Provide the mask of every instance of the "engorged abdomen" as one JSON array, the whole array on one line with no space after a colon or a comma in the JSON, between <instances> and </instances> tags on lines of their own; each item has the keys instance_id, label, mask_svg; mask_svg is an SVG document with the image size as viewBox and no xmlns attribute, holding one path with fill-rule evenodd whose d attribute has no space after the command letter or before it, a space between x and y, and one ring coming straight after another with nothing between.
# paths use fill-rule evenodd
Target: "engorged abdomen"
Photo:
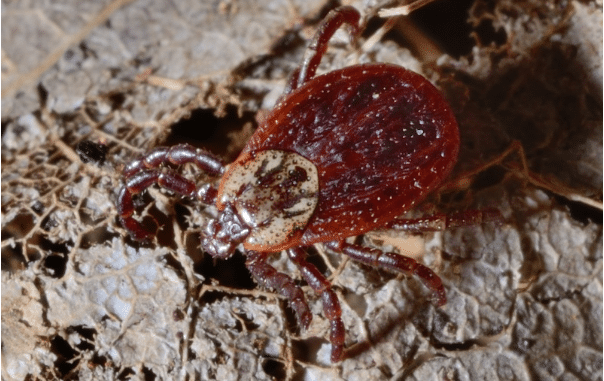
<instances>
[{"instance_id":1,"label":"engorged abdomen","mask_svg":"<svg viewBox=\"0 0 604 381\"><path fill-rule=\"evenodd\" d=\"M316 78L295 91L271 112L245 147L242 156L267 149L275 149L295 152L312 162L317 168L319 179L319 197L317 206L300 239L300 243L304 245L356 235L384 225L422 200L447 177L456 161L459 144L459 134L455 117L440 92L423 77L398 66L386 64L347 67Z\"/></svg>"}]
</instances>

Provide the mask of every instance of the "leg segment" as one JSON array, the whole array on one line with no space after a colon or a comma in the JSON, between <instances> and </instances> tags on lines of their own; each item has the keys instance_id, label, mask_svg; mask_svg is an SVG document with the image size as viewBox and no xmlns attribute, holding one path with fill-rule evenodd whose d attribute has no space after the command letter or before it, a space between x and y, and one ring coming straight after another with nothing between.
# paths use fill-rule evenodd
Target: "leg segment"
<instances>
[{"instance_id":1,"label":"leg segment","mask_svg":"<svg viewBox=\"0 0 604 381\"><path fill-rule=\"evenodd\" d=\"M268 253L261 253L252 251L248 251L246 265L252 275L258 283L267 288L272 288L287 299L291 307L297 315L299 322L303 329L307 329L312 319L312 315L309 308L302 290L299 286L295 284L293 279L287 275L279 272L273 267L267 263Z\"/></svg>"},{"instance_id":2,"label":"leg segment","mask_svg":"<svg viewBox=\"0 0 604 381\"><path fill-rule=\"evenodd\" d=\"M306 253L303 249L297 248L287 249L288 256L294 262L309 285L322 299L323 303L324 314L330 322L330 340L332 344L331 361L334 363L342 360L344 347L345 333L345 329L341 317L341 307L337 296L331 287L330 283L319 271L315 266L306 261Z\"/></svg>"},{"instance_id":3,"label":"leg segment","mask_svg":"<svg viewBox=\"0 0 604 381\"><path fill-rule=\"evenodd\" d=\"M343 6L331 11L326 17L317 31L305 53L304 59L300 68L296 69L290 78L290 81L284 92L284 96L313 78L323 55L327 48L329 41L338 28L344 24L349 24L351 37L355 37L360 31L359 25L360 15L356 9L350 6Z\"/></svg>"},{"instance_id":4,"label":"leg segment","mask_svg":"<svg viewBox=\"0 0 604 381\"><path fill-rule=\"evenodd\" d=\"M157 183L158 185L179 195L189 197L195 197L205 204L213 204L218 191L209 184L204 184L198 190L194 182L168 170L161 168L163 164L169 163L177 165L191 163L212 175L221 175L224 171L224 167L220 160L208 153L185 144L169 148L163 147L156 148L143 157L127 165L123 172L125 183L118 196L117 206L120 223L137 240L144 241L150 239L153 234L145 229L141 224L132 217L135 211L132 196L142 192L147 188Z\"/></svg>"},{"instance_id":5,"label":"leg segment","mask_svg":"<svg viewBox=\"0 0 604 381\"><path fill-rule=\"evenodd\" d=\"M442 231L449 228L474 225L485 223L492 223L499 224L503 223L503 218L500 212L496 209L484 209L480 210L471 210L449 215L439 214L417 219L396 219L385 226L392 229L414 232Z\"/></svg>"},{"instance_id":6,"label":"leg segment","mask_svg":"<svg viewBox=\"0 0 604 381\"><path fill-rule=\"evenodd\" d=\"M396 271L407 274L418 276L425 286L429 288L433 294L432 301L438 308L446 303L446 293L440 277L430 269L411 258L398 254L365 247L358 245L349 244L343 241L340 242L332 241L324 244L331 249L342 253L359 262L374 266Z\"/></svg>"},{"instance_id":7,"label":"leg segment","mask_svg":"<svg viewBox=\"0 0 604 381\"><path fill-rule=\"evenodd\" d=\"M145 169L152 169L157 168L164 164L169 163L177 165L182 165L188 163L192 163L209 174L215 176L219 176L223 174L225 169L222 161L210 153L186 144L180 144L172 147L158 147L152 150L139 159L132 162L125 167L122 174L124 178L128 178L137 173Z\"/></svg>"}]
</instances>

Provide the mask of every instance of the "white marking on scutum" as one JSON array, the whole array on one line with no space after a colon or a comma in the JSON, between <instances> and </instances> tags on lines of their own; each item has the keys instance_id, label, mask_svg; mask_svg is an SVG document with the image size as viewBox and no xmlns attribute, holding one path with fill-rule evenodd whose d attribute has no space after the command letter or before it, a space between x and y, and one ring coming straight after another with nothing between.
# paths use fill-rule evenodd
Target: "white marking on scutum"
<instances>
[{"instance_id":1,"label":"white marking on scutum","mask_svg":"<svg viewBox=\"0 0 604 381\"><path fill-rule=\"evenodd\" d=\"M296 153L274 150L268 150L256 153L255 157L245 164L235 167L222 181L222 193L220 197L221 202L233 204L239 215L252 230L245 242L256 247L270 247L287 242L292 232L304 228L312 215L318 202L319 182L317 168L309 161ZM273 176L264 178L268 173L274 171ZM287 208L279 208L285 204L292 205Z\"/></svg>"}]
</instances>

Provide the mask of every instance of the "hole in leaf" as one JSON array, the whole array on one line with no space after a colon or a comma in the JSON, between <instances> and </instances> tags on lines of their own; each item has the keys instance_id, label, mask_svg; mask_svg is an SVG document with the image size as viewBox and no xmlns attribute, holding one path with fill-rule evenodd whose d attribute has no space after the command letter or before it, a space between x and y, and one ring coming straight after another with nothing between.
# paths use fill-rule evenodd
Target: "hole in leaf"
<instances>
[{"instance_id":1,"label":"hole in leaf","mask_svg":"<svg viewBox=\"0 0 604 381\"><path fill-rule=\"evenodd\" d=\"M271 359L267 359L263 362L262 366L264 370L268 375L273 376L277 380L284 380L286 377L286 369L285 365L281 362Z\"/></svg>"},{"instance_id":2,"label":"hole in leaf","mask_svg":"<svg viewBox=\"0 0 604 381\"><path fill-rule=\"evenodd\" d=\"M72 326L67 328L66 332L71 333L75 332L81 336L82 340L76 346L80 351L87 350L91 351L95 348L92 342L94 342L97 331L92 328L88 328L81 325L77 326Z\"/></svg>"},{"instance_id":3,"label":"hole in leaf","mask_svg":"<svg viewBox=\"0 0 604 381\"><path fill-rule=\"evenodd\" d=\"M58 279L62 278L66 270L66 266L68 258L66 255L54 255L54 254L46 257L43 261L44 266L47 270L50 276Z\"/></svg>"},{"instance_id":4,"label":"hole in leaf","mask_svg":"<svg viewBox=\"0 0 604 381\"><path fill-rule=\"evenodd\" d=\"M507 39L507 35L503 28L495 29L491 20L483 20L475 29L475 33L478 38L480 42L483 46L487 46L493 43L497 46L500 46L506 43Z\"/></svg>"},{"instance_id":5,"label":"hole in leaf","mask_svg":"<svg viewBox=\"0 0 604 381\"><path fill-rule=\"evenodd\" d=\"M94 163L100 166L105 162L107 150L108 149L106 145L93 142L89 140L82 140L76 147L76 152L79 156L81 161L84 163Z\"/></svg>"},{"instance_id":6,"label":"hole in leaf","mask_svg":"<svg viewBox=\"0 0 604 381\"><path fill-rule=\"evenodd\" d=\"M467 21L468 17L468 11L474 0L460 0L458 1L446 1L434 2L425 6L410 14L410 18L428 35L441 46L445 53L457 58L461 56L469 54L475 43L470 36L472 29Z\"/></svg>"},{"instance_id":7,"label":"hole in leaf","mask_svg":"<svg viewBox=\"0 0 604 381\"><path fill-rule=\"evenodd\" d=\"M22 238L29 233L34 226L34 216L29 213L22 213L15 216L11 221L7 222L2 231L2 239L5 240L12 237L17 238Z\"/></svg>"},{"instance_id":8,"label":"hole in leaf","mask_svg":"<svg viewBox=\"0 0 604 381\"><path fill-rule=\"evenodd\" d=\"M213 153L228 159L233 159L243 147L247 141L248 136L242 136L240 133L246 123L253 123L255 126L255 113L251 112L244 112L240 116L236 106L227 106L223 117L217 117L214 109L199 109L192 111L190 116L180 120L172 126L171 133L162 145L170 146L182 143L186 143L207 149ZM236 149L228 146L235 145Z\"/></svg>"},{"instance_id":9,"label":"hole in leaf","mask_svg":"<svg viewBox=\"0 0 604 381\"><path fill-rule=\"evenodd\" d=\"M114 237L119 236L119 235L115 233L111 233L107 230L106 226L101 226L88 232L82 236L80 247L82 249L88 249L95 246L105 244L112 241Z\"/></svg>"},{"instance_id":10,"label":"hole in leaf","mask_svg":"<svg viewBox=\"0 0 604 381\"><path fill-rule=\"evenodd\" d=\"M51 349L57 356L57 360L55 361L55 365L61 375L65 376L78 365L79 361L71 361L74 359L78 352L72 348L66 340L59 336L56 336L50 340L51 345Z\"/></svg>"},{"instance_id":11,"label":"hole in leaf","mask_svg":"<svg viewBox=\"0 0 604 381\"><path fill-rule=\"evenodd\" d=\"M1 262L2 270L7 270L13 272L24 269L26 264L26 261L22 254L23 247L20 243L16 243L13 245L7 245L2 247L1 258ZM2 232L2 238L4 238L4 232Z\"/></svg>"},{"instance_id":12,"label":"hole in leaf","mask_svg":"<svg viewBox=\"0 0 604 381\"><path fill-rule=\"evenodd\" d=\"M232 257L226 260L215 259L208 255L204 256L203 260L196 264L195 271L203 275L204 277L217 280L220 285L241 289L254 289L256 285L245 265L246 257L237 251Z\"/></svg>"},{"instance_id":13,"label":"hole in leaf","mask_svg":"<svg viewBox=\"0 0 604 381\"><path fill-rule=\"evenodd\" d=\"M561 204L567 207L570 213L572 218L586 225L592 222L596 224L601 226L603 223L603 215L602 211L598 209L585 204L581 202L572 201L560 196L555 196L556 201Z\"/></svg>"},{"instance_id":14,"label":"hole in leaf","mask_svg":"<svg viewBox=\"0 0 604 381\"><path fill-rule=\"evenodd\" d=\"M260 326L254 322L252 318L248 317L245 313L238 313L237 315L244 323L247 330L251 331L255 330Z\"/></svg>"},{"instance_id":15,"label":"hole in leaf","mask_svg":"<svg viewBox=\"0 0 604 381\"><path fill-rule=\"evenodd\" d=\"M156 380L157 376L156 375L152 370L146 367L143 367L142 370L144 376L145 381L151 381Z\"/></svg>"},{"instance_id":16,"label":"hole in leaf","mask_svg":"<svg viewBox=\"0 0 604 381\"><path fill-rule=\"evenodd\" d=\"M126 100L126 95L123 93L119 92L115 92L107 95L107 99L111 104L111 109L116 110L121 109Z\"/></svg>"},{"instance_id":17,"label":"hole in leaf","mask_svg":"<svg viewBox=\"0 0 604 381\"><path fill-rule=\"evenodd\" d=\"M316 355L323 344L324 345L326 342L326 340L321 338L316 337L312 337L304 340L293 340L292 345L293 357L300 361L307 362L312 362L316 361Z\"/></svg>"},{"instance_id":18,"label":"hole in leaf","mask_svg":"<svg viewBox=\"0 0 604 381\"><path fill-rule=\"evenodd\" d=\"M120 380L126 381L132 379L129 377L135 374L135 373L133 369L129 368L125 368L123 371L118 374L117 379Z\"/></svg>"}]
</instances>

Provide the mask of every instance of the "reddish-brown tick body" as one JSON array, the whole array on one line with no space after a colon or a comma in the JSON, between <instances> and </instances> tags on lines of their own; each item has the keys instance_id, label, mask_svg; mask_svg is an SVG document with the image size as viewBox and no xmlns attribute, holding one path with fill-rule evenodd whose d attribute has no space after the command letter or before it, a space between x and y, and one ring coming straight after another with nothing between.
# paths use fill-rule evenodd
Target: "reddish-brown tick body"
<instances>
[{"instance_id":1,"label":"reddish-brown tick body","mask_svg":"<svg viewBox=\"0 0 604 381\"><path fill-rule=\"evenodd\" d=\"M422 76L395 65L385 64L364 64L337 70L315 78L287 96L267 117L255 133L231 168L244 164L252 158L256 152L271 149L292 151L307 159L317 167L319 178L319 198L317 207L305 228L277 247L261 247L256 249L274 251L326 241L338 240L384 226L419 202L448 176L456 160L459 146L459 134L455 117L439 91Z\"/></svg>"},{"instance_id":2,"label":"reddish-brown tick body","mask_svg":"<svg viewBox=\"0 0 604 381\"><path fill-rule=\"evenodd\" d=\"M343 239L381 227L413 231L434 230L500 218L498 212L469 211L450 217L440 215L414 220L404 220L396 218L421 200L448 176L457 158L459 139L457 123L448 105L435 87L422 77L401 67L388 64L368 64L353 66L314 77L316 69L332 35L342 24L348 24L353 35L358 34L359 13L353 7L342 7L331 12L322 24L309 47L303 63L292 76L281 100L272 112L265 118L236 161L227 166L210 153L187 145L157 148L127 165L123 172L124 186L119 193L117 207L121 224L138 240L146 240L153 236L135 217L133 197L155 183L179 195L195 198L203 204L218 206L218 216L207 220L201 231L201 247L214 258L229 258L238 247L247 258L246 266L259 284L274 289L288 300L304 329L309 326L312 316L302 289L289 275L278 271L269 264L269 255L284 249L312 290L322 298L325 317L330 321L331 361L337 362L343 359L345 333L339 301L328 280L306 258L304 247L321 242L328 248L363 263L416 276L432 291L434 303L439 307L446 302L445 289L439 277L427 267L406 256L348 243ZM192 164L208 174L220 179L218 189L213 181L200 185L171 170L170 166Z\"/></svg>"}]
</instances>

